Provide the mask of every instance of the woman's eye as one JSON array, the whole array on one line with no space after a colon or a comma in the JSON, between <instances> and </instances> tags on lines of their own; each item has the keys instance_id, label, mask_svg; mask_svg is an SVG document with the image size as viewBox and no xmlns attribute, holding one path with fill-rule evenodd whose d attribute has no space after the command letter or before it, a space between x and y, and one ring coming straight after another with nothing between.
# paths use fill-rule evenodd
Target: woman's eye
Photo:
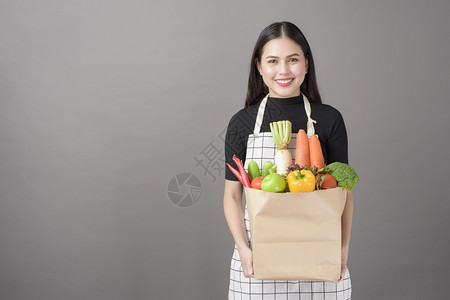
<instances>
[{"instance_id":1,"label":"woman's eye","mask_svg":"<svg viewBox=\"0 0 450 300\"><path fill-rule=\"evenodd\" d=\"M268 63L275 63L277 61L274 59L270 60L269 59Z\"/></svg>"},{"instance_id":2,"label":"woman's eye","mask_svg":"<svg viewBox=\"0 0 450 300\"><path fill-rule=\"evenodd\" d=\"M290 62L296 62L299 60L296 58L292 58L291 57Z\"/></svg>"}]
</instances>

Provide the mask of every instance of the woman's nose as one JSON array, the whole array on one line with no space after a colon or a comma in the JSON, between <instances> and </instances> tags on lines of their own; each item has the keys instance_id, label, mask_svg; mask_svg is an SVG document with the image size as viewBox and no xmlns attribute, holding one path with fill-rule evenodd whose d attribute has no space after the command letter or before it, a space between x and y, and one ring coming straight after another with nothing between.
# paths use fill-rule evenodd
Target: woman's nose
<instances>
[{"instance_id":1,"label":"woman's nose","mask_svg":"<svg viewBox=\"0 0 450 300\"><path fill-rule=\"evenodd\" d=\"M289 73L289 71L288 66L286 62L281 62L279 65L280 69L279 67L279 72L280 74L284 74Z\"/></svg>"}]
</instances>

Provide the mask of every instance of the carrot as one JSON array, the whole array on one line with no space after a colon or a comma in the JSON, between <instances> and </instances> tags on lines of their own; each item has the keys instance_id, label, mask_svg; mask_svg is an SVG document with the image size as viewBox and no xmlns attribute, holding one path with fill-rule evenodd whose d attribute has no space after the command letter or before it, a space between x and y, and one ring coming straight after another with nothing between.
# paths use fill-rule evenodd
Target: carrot
<instances>
[{"instance_id":1,"label":"carrot","mask_svg":"<svg viewBox=\"0 0 450 300\"><path fill-rule=\"evenodd\" d=\"M315 166L319 169L323 168L325 165L324 159L321 147L320 142L317 135L312 135L309 140L310 159L311 163L311 167Z\"/></svg>"},{"instance_id":2,"label":"carrot","mask_svg":"<svg viewBox=\"0 0 450 300\"><path fill-rule=\"evenodd\" d=\"M305 130L301 129L300 128L297 135L296 146L295 163L299 165L300 166L311 166L310 155L309 143L307 134L306 134Z\"/></svg>"}]
</instances>

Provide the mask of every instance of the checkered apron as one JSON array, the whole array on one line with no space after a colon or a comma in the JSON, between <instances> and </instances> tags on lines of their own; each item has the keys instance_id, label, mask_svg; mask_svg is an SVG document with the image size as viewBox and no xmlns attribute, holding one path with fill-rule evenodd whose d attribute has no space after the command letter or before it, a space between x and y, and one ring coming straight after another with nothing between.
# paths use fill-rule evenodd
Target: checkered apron
<instances>
[{"instance_id":1,"label":"checkered apron","mask_svg":"<svg viewBox=\"0 0 450 300\"><path fill-rule=\"evenodd\" d=\"M342 281L337 283L331 282L309 281L257 280L251 278L245 278L236 246L231 260L229 294L228 300L248 299L279 300L283 299L290 300L298 299L325 300L344 300L351 299L351 281L348 267ZM258 111L253 134L249 135L247 147L245 166L247 168L249 162L253 160L257 162L260 167L265 161L269 160L273 161L276 149L271 132L260 132L260 129L268 96L266 96L261 103ZM308 100L303 94L303 101L308 119L307 128L307 133L308 137L314 134L314 123L317 123L311 117L311 108ZM251 235L247 207L245 207L245 224L249 243L251 246ZM288 148L291 152L293 157L295 157L296 136L294 132Z\"/></svg>"}]
</instances>

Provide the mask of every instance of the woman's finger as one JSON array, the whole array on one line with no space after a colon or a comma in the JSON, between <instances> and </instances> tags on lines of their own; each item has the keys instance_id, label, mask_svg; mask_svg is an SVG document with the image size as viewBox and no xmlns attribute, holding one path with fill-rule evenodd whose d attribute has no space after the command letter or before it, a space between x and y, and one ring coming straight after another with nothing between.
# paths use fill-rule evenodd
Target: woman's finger
<instances>
[{"instance_id":1,"label":"woman's finger","mask_svg":"<svg viewBox=\"0 0 450 300\"><path fill-rule=\"evenodd\" d=\"M253 272L253 268L251 267L249 267L248 271L249 277L253 277L254 276Z\"/></svg>"},{"instance_id":2,"label":"woman's finger","mask_svg":"<svg viewBox=\"0 0 450 300\"><path fill-rule=\"evenodd\" d=\"M244 275L246 278L253 277L253 270L252 266L245 265L244 267L243 265L243 269Z\"/></svg>"},{"instance_id":3,"label":"woman's finger","mask_svg":"<svg viewBox=\"0 0 450 300\"><path fill-rule=\"evenodd\" d=\"M247 278L252 277L253 279L254 276L252 272L248 270L245 272L244 271L244 276Z\"/></svg>"},{"instance_id":4,"label":"woman's finger","mask_svg":"<svg viewBox=\"0 0 450 300\"><path fill-rule=\"evenodd\" d=\"M343 265L341 268L341 278L344 278L346 270L346 266Z\"/></svg>"}]
</instances>

